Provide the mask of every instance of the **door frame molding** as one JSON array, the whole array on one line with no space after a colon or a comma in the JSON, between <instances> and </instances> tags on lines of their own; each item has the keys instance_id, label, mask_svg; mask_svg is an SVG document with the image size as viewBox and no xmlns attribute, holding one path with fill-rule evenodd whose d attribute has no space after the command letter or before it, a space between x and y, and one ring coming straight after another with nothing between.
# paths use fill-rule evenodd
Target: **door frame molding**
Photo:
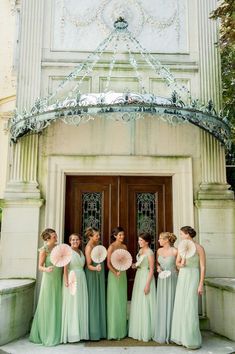
<instances>
[{"instance_id":1,"label":"door frame molding","mask_svg":"<svg viewBox=\"0 0 235 354\"><path fill-rule=\"evenodd\" d=\"M64 225L66 182L66 175L101 175L130 176L172 176L173 230L177 235L181 226L186 225L194 226L193 182L192 174L192 158L188 156L183 157L159 156L48 156L48 171L46 191L45 219L43 223L43 227L52 227L56 229L58 233L59 242L63 242Z\"/></svg>"}]
</instances>

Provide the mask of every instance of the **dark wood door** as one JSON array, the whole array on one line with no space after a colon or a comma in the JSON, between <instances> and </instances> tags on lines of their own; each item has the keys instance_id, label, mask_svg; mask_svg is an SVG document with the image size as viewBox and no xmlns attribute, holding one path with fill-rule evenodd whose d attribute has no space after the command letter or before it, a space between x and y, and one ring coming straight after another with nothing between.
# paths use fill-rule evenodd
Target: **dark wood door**
<instances>
[{"instance_id":1,"label":"dark wood door","mask_svg":"<svg viewBox=\"0 0 235 354\"><path fill-rule=\"evenodd\" d=\"M111 176L67 176L66 181L66 192L65 215L65 242L68 242L69 235L74 232L80 233L83 237L84 243L86 242L85 237L85 229L89 226L97 227L101 233L101 239L102 243L105 247L109 246L111 229L118 225L118 211L117 207L118 193L118 188L117 177Z\"/></svg>"},{"instance_id":2,"label":"dark wood door","mask_svg":"<svg viewBox=\"0 0 235 354\"><path fill-rule=\"evenodd\" d=\"M173 227L172 218L172 185L170 177L120 177L120 225L122 225L126 231L128 248L131 252L135 263L135 258L138 251L138 235L142 232L149 232L152 237L151 247L155 253L159 245L158 240L159 234L164 231L172 231ZM127 274L128 276L128 297L130 298L134 280L135 270L129 269Z\"/></svg>"},{"instance_id":3,"label":"dark wood door","mask_svg":"<svg viewBox=\"0 0 235 354\"><path fill-rule=\"evenodd\" d=\"M110 244L111 230L118 225L124 228L126 236L126 242L128 249L132 255L134 260L138 251L138 234L142 231L148 231L152 236L152 244L151 246L154 251L158 248L158 236L161 231L172 231L172 182L171 177L109 176L67 176L66 181L65 225L65 242L68 242L69 235L74 232L79 232L84 236L84 231L87 226L95 226L100 230L102 243L106 248ZM135 273L133 270L128 270L128 296L130 297Z\"/></svg>"}]
</instances>

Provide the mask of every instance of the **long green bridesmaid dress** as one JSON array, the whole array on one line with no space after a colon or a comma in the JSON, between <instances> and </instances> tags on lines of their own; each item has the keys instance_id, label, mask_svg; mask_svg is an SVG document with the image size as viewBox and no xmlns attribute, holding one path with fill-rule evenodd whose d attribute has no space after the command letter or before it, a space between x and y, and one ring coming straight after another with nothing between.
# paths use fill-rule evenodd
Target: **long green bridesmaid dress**
<instances>
[{"instance_id":1,"label":"long green bridesmaid dress","mask_svg":"<svg viewBox=\"0 0 235 354\"><path fill-rule=\"evenodd\" d=\"M107 339L120 339L126 337L127 333L127 281L126 272L122 271L119 277L115 276L110 270L108 274L107 297Z\"/></svg>"},{"instance_id":2,"label":"long green bridesmaid dress","mask_svg":"<svg viewBox=\"0 0 235 354\"><path fill-rule=\"evenodd\" d=\"M137 262L139 262L142 257L142 260L137 269L134 284L132 295L130 312L129 327L129 337L140 340L144 341L148 341L152 339L154 335L155 329L156 305L156 288L154 275L150 284L150 292L145 296L144 290L149 271L148 255L153 255L153 251L149 248L148 253L141 255L137 254Z\"/></svg>"},{"instance_id":3,"label":"long green bridesmaid dress","mask_svg":"<svg viewBox=\"0 0 235 354\"><path fill-rule=\"evenodd\" d=\"M172 321L171 340L176 343L184 346L190 349L196 349L201 347L201 335L199 326L198 305L198 292L197 292L199 284L199 257L196 252L195 255L190 258L186 259L186 265L182 268L180 268L176 290L175 301Z\"/></svg>"},{"instance_id":4,"label":"long green bridesmaid dress","mask_svg":"<svg viewBox=\"0 0 235 354\"><path fill-rule=\"evenodd\" d=\"M155 333L153 339L159 343L169 343L170 339L172 318L174 304L175 294L177 282L177 278L178 274L176 268L176 257L173 255L165 257L158 255L158 261L162 270L167 270L171 272L167 278L162 278L158 277L157 288L157 297L156 314L156 318Z\"/></svg>"},{"instance_id":5,"label":"long green bridesmaid dress","mask_svg":"<svg viewBox=\"0 0 235 354\"><path fill-rule=\"evenodd\" d=\"M62 299L61 292L62 282L61 284L62 276L62 268L54 267L53 271L49 273L43 272L41 285L38 303L36 311L34 317L31 329L29 340L35 343L39 343L48 346L52 346L56 345L60 343L61 329L61 315ZM50 259L50 252L47 246L43 246L40 250L45 249L46 253L46 257L45 264L46 267L52 266Z\"/></svg>"},{"instance_id":6,"label":"long green bridesmaid dress","mask_svg":"<svg viewBox=\"0 0 235 354\"><path fill-rule=\"evenodd\" d=\"M105 280L104 263L100 263L102 268L100 272L96 271L92 271L87 268L85 270L87 282L88 294L88 298L89 304L88 302L89 322L89 340L98 340L102 338L106 338L106 303L105 284ZM95 266L98 264L93 261L91 265Z\"/></svg>"},{"instance_id":7,"label":"long green bridesmaid dress","mask_svg":"<svg viewBox=\"0 0 235 354\"><path fill-rule=\"evenodd\" d=\"M77 288L76 292L74 295L70 293L69 288L63 285L63 289L62 296L63 294L62 305L62 318L61 341L62 343L73 342L77 342L81 340L85 340L89 339L88 318L88 297L86 277L83 268L85 264L85 258L82 252L78 253L76 251L72 251L72 257L70 262L68 266L68 273L74 271L76 276Z\"/></svg>"}]
</instances>

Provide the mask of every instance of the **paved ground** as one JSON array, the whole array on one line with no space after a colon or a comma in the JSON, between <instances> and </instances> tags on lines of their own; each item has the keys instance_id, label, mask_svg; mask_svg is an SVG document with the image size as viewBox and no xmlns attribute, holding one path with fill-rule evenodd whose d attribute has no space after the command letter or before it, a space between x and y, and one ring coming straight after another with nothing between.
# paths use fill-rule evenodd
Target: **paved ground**
<instances>
[{"instance_id":1,"label":"paved ground","mask_svg":"<svg viewBox=\"0 0 235 354\"><path fill-rule=\"evenodd\" d=\"M203 343L202 348L195 351L176 346L134 347L88 347L83 343L69 344L65 344L54 347L44 347L40 345L36 345L29 342L27 337L13 342L0 347L0 354L58 354L62 353L71 354L117 354L188 354L230 354L235 353L235 342L229 340L223 337L219 336L207 331L203 331Z\"/></svg>"}]
</instances>

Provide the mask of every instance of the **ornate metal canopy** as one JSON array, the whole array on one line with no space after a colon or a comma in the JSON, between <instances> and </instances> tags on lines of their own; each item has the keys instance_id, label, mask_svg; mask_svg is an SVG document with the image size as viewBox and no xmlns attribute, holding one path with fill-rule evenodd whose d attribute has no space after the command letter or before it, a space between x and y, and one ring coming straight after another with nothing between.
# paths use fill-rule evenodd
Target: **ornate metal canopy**
<instances>
[{"instance_id":1,"label":"ornate metal canopy","mask_svg":"<svg viewBox=\"0 0 235 354\"><path fill-rule=\"evenodd\" d=\"M128 23L122 18L118 18L114 24L114 29L110 34L97 48L94 52L89 55L86 61L78 65L66 78L53 93L46 97L37 99L30 111L19 112L15 110L13 117L9 120L9 127L12 141L16 142L18 138L29 133L39 133L54 121L61 120L67 124L79 125L99 117L127 122L146 117L150 115L173 124L189 122L207 131L227 147L230 145L230 125L226 118L221 113L217 114L211 100L206 105L202 104L197 100L193 100L187 87L180 85L168 69L152 55L146 51L128 29ZM139 92L130 92L127 88L123 93L110 92L110 82L112 73L117 60L117 51L120 41L125 45L125 51L128 55L129 62L139 83ZM109 65L109 69L104 92L100 93L82 93L81 88L85 78L92 72L103 54L112 44L112 57ZM158 96L148 93L144 86L143 79L140 72L136 57L136 53L165 81L172 91L171 97L167 98ZM67 87L74 83L73 87Z\"/></svg>"}]
</instances>

